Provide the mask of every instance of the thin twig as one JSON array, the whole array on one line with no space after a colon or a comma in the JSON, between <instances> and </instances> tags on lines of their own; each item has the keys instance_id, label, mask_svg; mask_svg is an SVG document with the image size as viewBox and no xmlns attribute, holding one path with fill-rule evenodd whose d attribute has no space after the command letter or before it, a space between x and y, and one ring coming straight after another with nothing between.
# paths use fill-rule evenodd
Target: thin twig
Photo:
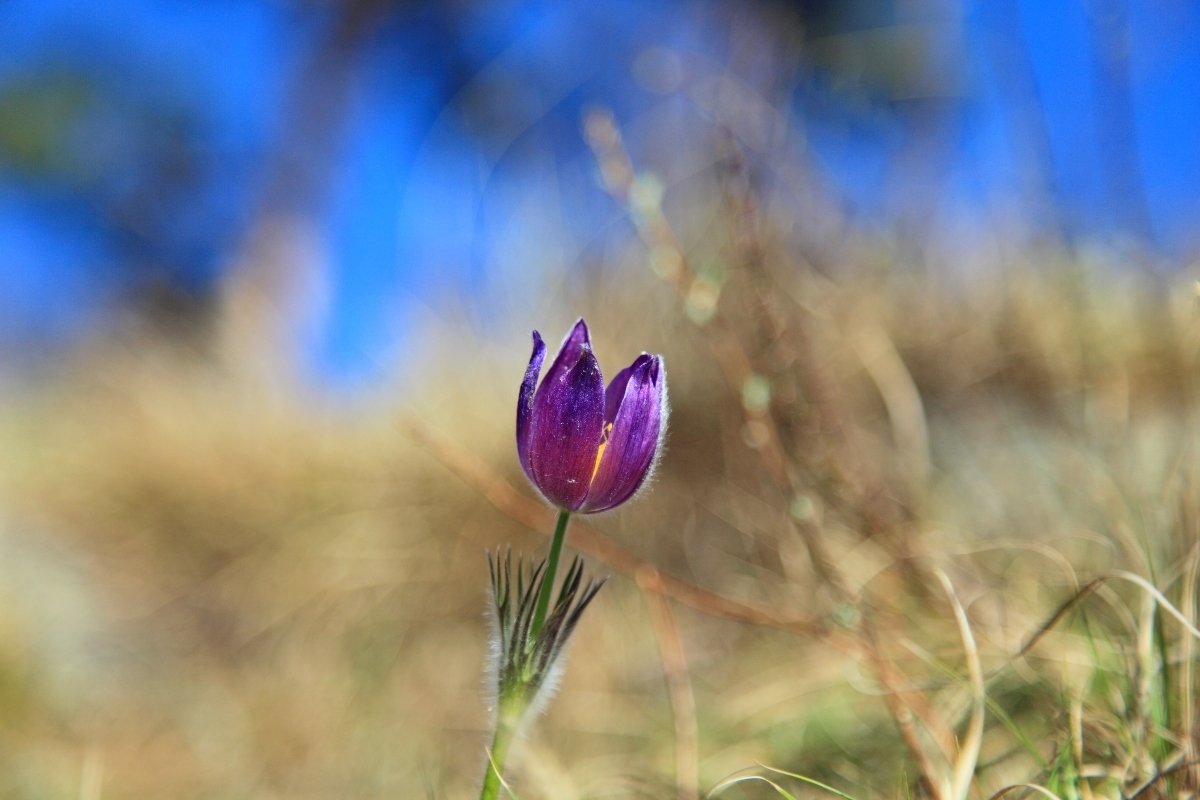
<instances>
[{"instance_id":1,"label":"thin twig","mask_svg":"<svg viewBox=\"0 0 1200 800\"><path fill-rule=\"evenodd\" d=\"M1200 764L1195 761L1188 761L1178 757L1169 766L1159 771L1153 776L1128 795L1129 800L1136 800L1147 793L1165 779L1180 771L1193 769Z\"/></svg>"},{"instance_id":2,"label":"thin twig","mask_svg":"<svg viewBox=\"0 0 1200 800\"><path fill-rule=\"evenodd\" d=\"M696 800L699 793L698 760L698 732L695 703L685 650L669 603L664 593L660 574L654 567L640 569L635 575L635 579L646 600L658 645L673 716L675 735L675 769L678 800Z\"/></svg>"},{"instance_id":3,"label":"thin twig","mask_svg":"<svg viewBox=\"0 0 1200 800\"><path fill-rule=\"evenodd\" d=\"M920 773L920 782L933 800L944 800L944 793L936 777L938 773L924 746L914 723L914 703L910 698L914 696L902 688L906 679L899 675L897 669L883 654L870 617L863 615L862 628L869 645L865 650L865 654L884 689L883 700L902 739L914 760Z\"/></svg>"},{"instance_id":4,"label":"thin twig","mask_svg":"<svg viewBox=\"0 0 1200 800\"><path fill-rule=\"evenodd\" d=\"M521 493L506 481L490 472L480 460L435 434L417 420L410 418L401 423L403 429L450 471L479 492L502 513L534 530L545 531L554 513L549 507ZM747 623L776 628L821 639L848 653L856 653L858 649L849 637L807 617L781 615L772 609L733 599L660 571L663 592L681 604L710 615ZM630 577L645 568L656 569L582 520L577 520L572 527L572 547Z\"/></svg>"}]
</instances>

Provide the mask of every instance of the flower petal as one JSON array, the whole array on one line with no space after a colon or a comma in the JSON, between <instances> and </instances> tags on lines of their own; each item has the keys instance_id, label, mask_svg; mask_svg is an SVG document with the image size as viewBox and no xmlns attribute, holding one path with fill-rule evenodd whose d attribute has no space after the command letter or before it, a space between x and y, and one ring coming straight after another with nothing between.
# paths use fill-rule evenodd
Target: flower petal
<instances>
[{"instance_id":1,"label":"flower petal","mask_svg":"<svg viewBox=\"0 0 1200 800\"><path fill-rule=\"evenodd\" d=\"M561 378L577 364L582 349L586 346L590 348L590 334L585 321L581 317L564 338L556 355L543 380L543 384L555 378Z\"/></svg>"},{"instance_id":2,"label":"flower petal","mask_svg":"<svg viewBox=\"0 0 1200 800\"><path fill-rule=\"evenodd\" d=\"M538 331L534 330L532 334L533 348L528 366L519 391L516 421L516 430L517 446L520 462L527 475L532 478L529 461L530 437L534 395L540 370L544 359L546 347Z\"/></svg>"},{"instance_id":3,"label":"flower petal","mask_svg":"<svg viewBox=\"0 0 1200 800\"><path fill-rule=\"evenodd\" d=\"M586 338L587 331L584 326L575 361L568 370L556 372L552 366L535 393L530 437L529 458L532 480L546 498L562 508L576 511L586 497L603 431L604 387L598 363ZM558 357L561 358L576 331L580 330L581 322L569 337Z\"/></svg>"},{"instance_id":4,"label":"flower petal","mask_svg":"<svg viewBox=\"0 0 1200 800\"><path fill-rule=\"evenodd\" d=\"M666 393L666 375L660 357L643 354L610 385L606 404L613 408L611 427L582 510L591 513L610 509L630 499L643 484L651 471L665 435L668 407ZM623 390L619 381L624 381Z\"/></svg>"},{"instance_id":5,"label":"flower petal","mask_svg":"<svg viewBox=\"0 0 1200 800\"><path fill-rule=\"evenodd\" d=\"M604 419L606 424L614 422L620 405L625 395L626 387L631 375L637 370L643 369L645 364L653 358L649 353L642 353L631 365L619 371L608 386L605 392L605 412Z\"/></svg>"}]
</instances>

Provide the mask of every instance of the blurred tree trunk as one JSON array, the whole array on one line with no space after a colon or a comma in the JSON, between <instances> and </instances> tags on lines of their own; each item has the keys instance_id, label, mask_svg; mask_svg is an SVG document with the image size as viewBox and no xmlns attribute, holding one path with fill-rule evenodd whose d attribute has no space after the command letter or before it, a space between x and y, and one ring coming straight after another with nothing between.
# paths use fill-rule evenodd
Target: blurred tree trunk
<instances>
[{"instance_id":1,"label":"blurred tree trunk","mask_svg":"<svg viewBox=\"0 0 1200 800\"><path fill-rule=\"evenodd\" d=\"M347 0L299 13L329 16L314 40L311 53L295 75L283 114L282 132L266 168L264 186L257 209L235 254L219 294L215 337L220 361L240 380L286 389L296 380L304 345L317 335L323 319L332 264L320 228L333 162L344 128L357 67L369 38L399 0Z\"/></svg>"}]
</instances>

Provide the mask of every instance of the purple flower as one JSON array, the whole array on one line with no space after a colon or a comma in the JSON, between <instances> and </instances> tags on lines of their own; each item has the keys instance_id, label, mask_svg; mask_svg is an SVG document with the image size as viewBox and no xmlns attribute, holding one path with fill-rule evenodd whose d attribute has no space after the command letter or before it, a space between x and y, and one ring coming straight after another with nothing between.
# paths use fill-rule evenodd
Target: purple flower
<instances>
[{"instance_id":1,"label":"purple flower","mask_svg":"<svg viewBox=\"0 0 1200 800\"><path fill-rule=\"evenodd\" d=\"M538 378L547 348L537 330L533 332L533 352L519 393L516 428L518 453L524 471L543 496L556 506L572 512L593 513L608 510L629 500L645 482L661 450L668 414L665 371L661 357L643 353L617 375L605 390L599 365L593 353L586 324L581 318L564 340L549 369L538 386Z\"/></svg>"}]
</instances>

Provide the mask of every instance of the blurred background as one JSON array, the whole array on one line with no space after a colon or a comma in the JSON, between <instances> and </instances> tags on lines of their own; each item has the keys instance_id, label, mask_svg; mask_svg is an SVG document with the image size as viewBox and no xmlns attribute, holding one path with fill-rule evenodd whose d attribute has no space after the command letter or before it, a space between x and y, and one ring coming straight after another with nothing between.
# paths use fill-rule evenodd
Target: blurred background
<instances>
[{"instance_id":1,"label":"blurred background","mask_svg":"<svg viewBox=\"0 0 1200 800\"><path fill-rule=\"evenodd\" d=\"M1200 168L1200 8L1184 0L831 0L738 2L294 0L0 0L0 796L17 798L468 797L476 790L488 722L480 676L486 648L484 549L539 553L551 524L516 468L511 421L532 327L552 341L584 314L608 376L644 349L665 354L676 411L656 490L578 533L596 572L615 576L583 624L561 696L512 766L523 797L688 797L759 761L821 777L861 797L904 794L922 777L861 652L826 635L871 609L899 671L930 696L924 746L949 752L966 708L962 642L930 565L949 569L999 679L979 791L1054 773L1060 753L1125 765L1122 787L1154 772L1153 735L1191 718L1155 719L1140 694L1075 674L1128 675L1147 621L1138 593L1110 596L1112 650L1068 638L1042 661L1004 672L1022 642L1087 578L1119 563L1179 591L1197 517L1192 457ZM1102 720L1077 749L1069 732L1075 700ZM771 787L745 785L727 796L774 797Z\"/></svg>"}]
</instances>

